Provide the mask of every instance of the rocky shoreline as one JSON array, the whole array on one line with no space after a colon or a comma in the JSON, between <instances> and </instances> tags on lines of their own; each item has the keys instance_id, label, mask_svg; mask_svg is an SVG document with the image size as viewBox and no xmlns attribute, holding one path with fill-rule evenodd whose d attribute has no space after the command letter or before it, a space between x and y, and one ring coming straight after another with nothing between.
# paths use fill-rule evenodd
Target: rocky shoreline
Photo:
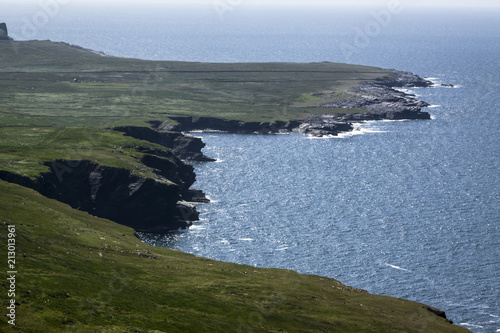
<instances>
[{"instance_id":1,"label":"rocky shoreline","mask_svg":"<svg viewBox=\"0 0 500 333\"><path fill-rule=\"evenodd\" d=\"M160 122L151 122L151 128L131 126L112 128L134 138L159 144L168 148L180 159L187 161L211 162L215 160L204 155L202 150L205 145L200 138L194 137L184 133L191 131L215 131L236 134L272 134L297 132L318 137L325 136L334 136L354 129L353 123L371 120L396 119L430 119L430 114L421 110L430 104L417 100L414 95L397 90L397 88L430 87L433 83L418 76L410 73L393 70L393 79L366 82L349 90L353 97L340 101L335 101L324 103L320 107L337 109L335 113L310 116L302 120L270 122L247 122L209 117L170 117L170 121ZM193 221L197 220L199 215L193 202L209 202L203 192L188 188L194 181L194 173L191 169L192 177L188 177L188 186L177 200L176 211L183 213L175 217L175 223L168 223L173 229L189 227ZM154 153L142 162L148 166L161 170L167 170L168 166L158 163ZM343 113L337 111L345 108L346 110L361 109L368 111L361 113ZM169 228L165 226L158 228L148 228L152 232L164 231ZM166 178L171 179L172 175L163 174ZM172 124L172 119L177 124Z\"/></svg>"},{"instance_id":2,"label":"rocky shoreline","mask_svg":"<svg viewBox=\"0 0 500 333\"><path fill-rule=\"evenodd\" d=\"M351 123L374 120L430 119L430 115L421 109L430 106L426 102L417 100L415 96L396 89L400 88L431 87L433 83L409 72L391 70L393 78L389 79L370 81L351 88L348 92L352 97L337 101L331 101L318 105L324 109L332 109L332 113L315 114L300 120L269 122L247 122L209 117L169 117L178 124L168 122L151 124L156 131L164 132L214 131L236 134L271 134L297 132L314 136L336 136L340 133L354 130ZM354 109L363 110L365 112L349 112ZM341 109L347 109L344 114Z\"/></svg>"},{"instance_id":3,"label":"rocky shoreline","mask_svg":"<svg viewBox=\"0 0 500 333\"><path fill-rule=\"evenodd\" d=\"M298 132L314 136L334 136L354 129L353 123L371 120L394 119L430 119L430 114L421 110L429 104L416 100L414 96L395 89L411 87L430 87L432 83L410 73L393 71L393 78L367 82L348 90L351 97L338 101L330 101L319 105L323 109L332 109L332 113L312 115L303 119L273 122L247 122L209 117L172 117L164 122L156 121L150 122L150 127L128 126L110 128L127 136L161 145L167 149L162 149L147 147L130 147L143 155L140 161L145 167L151 168L156 175L155 179L136 176L129 170L100 165L90 161L77 161L59 160L45 163L51 170L33 179L6 171L0 171L0 179L19 184L36 190L46 196L66 203L74 208L88 212L93 215L106 218L131 227L137 231L158 233L187 228L200 216L194 203L209 202L203 192L190 188L196 177L193 167L188 163L193 161L202 162L215 161L203 154L202 150L205 145L201 139L184 133L196 130L243 134L270 134ZM349 113L353 109L367 110L365 112ZM64 177L60 177L61 170L65 173ZM338 111L346 108L345 114Z\"/></svg>"},{"instance_id":4,"label":"rocky shoreline","mask_svg":"<svg viewBox=\"0 0 500 333\"><path fill-rule=\"evenodd\" d=\"M361 113L336 113L310 116L299 126L299 132L319 137L327 135L335 136L342 132L353 130L352 123L373 120L401 120L430 119L430 114L421 110L426 107L430 104L415 99L415 96L396 89L397 88L431 87L433 83L411 73L398 71L393 70L394 76L393 80L364 82L364 84L350 88L348 93L352 93L353 97L339 101L332 101L320 105L325 108L340 109L362 109L368 111Z\"/></svg>"}]
</instances>

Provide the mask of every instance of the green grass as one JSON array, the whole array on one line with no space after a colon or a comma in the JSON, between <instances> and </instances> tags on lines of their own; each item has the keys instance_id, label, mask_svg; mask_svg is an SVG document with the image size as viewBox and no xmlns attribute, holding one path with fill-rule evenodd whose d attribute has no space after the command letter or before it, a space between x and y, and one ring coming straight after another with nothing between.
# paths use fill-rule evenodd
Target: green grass
<instances>
[{"instance_id":1,"label":"green grass","mask_svg":"<svg viewBox=\"0 0 500 333\"><path fill-rule=\"evenodd\" d=\"M27 188L0 181L0 258L7 259L7 224L16 225L16 293L17 309L16 326L8 325L6 315L0 316L0 331L5 332L404 332L467 332L462 328L451 325L417 303L389 297L372 295L328 278L300 274L286 270L258 268L214 261L163 248L150 247L139 241L130 228L79 211ZM127 125L149 126L149 121L168 121L171 116L206 116L247 121L297 120L313 113L336 112L365 112L361 110L322 109L319 104L350 97L348 88L363 81L391 77L390 73L378 68L328 63L298 64L286 63L224 64L146 61L101 56L81 48L46 41L12 42L0 42L0 169L33 178L49 169L43 164L57 159L90 160L105 166L124 168L144 177L156 177L152 170L139 162L142 154L137 147L163 148L157 145L127 137L108 128ZM8 281L4 278L0 283L2 312L6 313Z\"/></svg>"},{"instance_id":2,"label":"green grass","mask_svg":"<svg viewBox=\"0 0 500 333\"><path fill-rule=\"evenodd\" d=\"M16 282L17 318L15 327L8 325L4 315L0 321L2 332L176 332L230 332L234 331L283 332L466 332L466 330L450 324L423 308L421 304L389 297L372 295L364 291L348 287L332 279L309 275L301 275L288 270L266 269L214 261L172 250L147 246L138 240L131 229L75 210L64 204L44 197L29 189L0 181L0 235L7 236L7 224L16 225L16 268L18 272ZM2 237L0 241L1 255L5 258L6 240ZM0 284L2 292L6 291L7 282L4 278ZM8 304L4 296L1 303L3 310Z\"/></svg>"},{"instance_id":3,"label":"green grass","mask_svg":"<svg viewBox=\"0 0 500 333\"><path fill-rule=\"evenodd\" d=\"M344 92L350 87L363 81L391 77L391 73L378 68L331 63L265 63L229 64L147 61L102 56L80 48L43 41L25 42L1 42L0 63L5 65L0 66L0 122L7 125L56 126L79 126L108 127L128 124L145 125L148 120L164 121L170 116L206 116L247 121L269 121L302 119L309 114L347 111L327 109L318 106L323 102L345 98L351 94ZM322 98L316 99L311 95L326 92ZM73 82L76 77L81 83Z\"/></svg>"},{"instance_id":4,"label":"green grass","mask_svg":"<svg viewBox=\"0 0 500 333\"><path fill-rule=\"evenodd\" d=\"M144 154L138 151L137 147L144 147L163 150L169 150L159 145L125 136L121 132L97 128L48 127L0 127L0 170L4 170L34 179L41 173L49 171L49 167L43 164L60 159L77 161L84 160L89 160L104 166L122 168L132 171L135 175L151 178L157 178L152 169L145 166L140 160Z\"/></svg>"}]
</instances>

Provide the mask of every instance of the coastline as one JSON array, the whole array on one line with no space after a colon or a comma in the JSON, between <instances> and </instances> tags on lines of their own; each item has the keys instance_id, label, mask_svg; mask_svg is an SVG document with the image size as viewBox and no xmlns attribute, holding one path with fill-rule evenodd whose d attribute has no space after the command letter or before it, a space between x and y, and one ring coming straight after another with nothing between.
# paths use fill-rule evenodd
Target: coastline
<instances>
[{"instance_id":1,"label":"coastline","mask_svg":"<svg viewBox=\"0 0 500 333\"><path fill-rule=\"evenodd\" d=\"M189 188L196 178L189 161L208 162L214 160L202 154L204 143L198 138L183 134L190 131L216 131L239 134L275 134L296 132L315 137L329 137L353 131L357 122L377 120L430 119L430 114L421 110L430 105L397 88L430 87L433 83L411 73L364 66L330 63L266 63L224 64L145 61L102 56L81 47L47 41L9 42L15 43L17 50L7 47L2 61L12 64L12 70L3 69L6 83L19 82L19 87L12 88L2 111L6 126L23 128L29 132L31 126L53 128L79 128L74 135L62 131L73 147L80 147L82 139L89 142L89 148L79 148L70 156L49 150L50 155L28 163L28 173L18 174L16 167L26 168L22 158L0 173L0 178L30 187L85 211L133 226L136 230L156 232L186 228L199 218L194 203L208 201L203 192ZM134 214L115 213L106 208L103 200L117 189L105 185L110 182L128 188L163 187L173 188L171 182L177 186L167 200L167 207L175 207L175 213L156 213L164 209L142 209L148 217L147 228L131 219ZM63 185L83 164L88 166L77 179L87 190L69 195L58 194ZM141 198L135 190L126 195L128 201L133 194L139 206L147 207L149 200ZM98 137L109 137L116 144L110 145L88 133L87 128L102 128L94 134ZM125 146L127 151L120 149L120 134L138 140ZM99 145L110 153L97 159L93 154ZM34 63L18 57L18 51L40 60ZM65 64L76 58L82 61L69 69ZM17 137L12 134L12 149L18 149ZM34 91L28 100L23 90ZM130 157L124 165L120 154ZM34 73L29 75L24 71L27 67ZM40 172L41 165L45 166L44 173ZM117 203L114 210L123 206ZM44 130L37 129L43 137ZM39 108L31 108L34 102ZM116 175L122 175L119 182Z\"/></svg>"},{"instance_id":2,"label":"coastline","mask_svg":"<svg viewBox=\"0 0 500 333\"><path fill-rule=\"evenodd\" d=\"M385 70L339 64L219 64L167 63L162 67L157 63L107 57L67 45L47 42L25 42L24 51L41 61L28 65L14 53L9 60L18 71L5 70L9 89L1 110L6 122L1 129L3 147L0 174L2 189L2 219L18 224L20 254L23 258L22 304L18 303L20 318L36 318L28 325L38 328L71 329L112 326L120 331L142 327L161 329L197 329L200 321L211 331L233 329L239 325L250 330L285 328L289 331L325 330L340 326L349 331L366 330L375 325L386 331L400 331L430 325L446 331L467 331L451 324L442 311L418 303L369 294L365 291L345 286L333 279L302 275L287 270L265 269L212 261L171 250L146 246L135 237L134 231L159 232L188 227L199 216L192 201L208 201L203 193L190 188L195 180L193 168L184 161L213 161L202 153L203 141L183 134L189 129L216 130L245 134L271 134L297 131L319 137L352 131L352 122L370 119L427 119L409 95L396 94L383 85L404 84L406 75L391 77ZM289 107L296 113L289 119L258 121L265 113L246 115L255 99L227 94L226 80L240 79L242 72L247 83L267 75L291 84L285 92L294 98ZM348 94L368 97L343 99L346 105L330 104L331 85L323 83L322 78L351 76L342 71L346 68L364 78L345 84ZM216 94L224 103L243 104L239 120L210 116L206 101L197 106L195 97L211 98ZM267 112L283 106L274 100L279 94L261 89ZM358 108L393 102L394 111L376 112ZM211 90L196 83L198 78L184 81L186 75L198 75L216 86ZM290 83L289 78L300 74L311 80L313 88L299 80ZM382 87L359 84L381 76ZM76 56L88 62L67 69ZM155 84L148 86L143 82L155 76ZM223 79L206 79L207 72ZM51 54L50 62L39 54ZM263 66L269 66L264 72L255 71ZM173 109L162 108L170 102ZM102 61L104 66L92 71ZM120 305L118 310L113 307L115 301ZM41 285L40 272L45 274ZM174 317L165 319L165 312ZM309 114L301 119L297 114Z\"/></svg>"},{"instance_id":3,"label":"coastline","mask_svg":"<svg viewBox=\"0 0 500 333\"><path fill-rule=\"evenodd\" d=\"M431 105L422 101L417 100L413 94L398 89L432 87L433 83L409 72L391 70L394 74L394 78L390 80L367 81L362 84L348 89L353 96L345 100L322 103L320 107L335 109L335 113L315 114L302 119L293 120L286 122L280 121L272 122L247 122L208 117L169 117L178 123L174 125L168 122L152 124L154 128L159 131L189 132L194 131L212 131L235 134L280 134L294 132L320 137L325 136L336 136L344 132L348 132L354 129L352 123L377 120L424 120L431 119L430 113L421 110ZM360 110L360 112L342 112L343 108L347 111L354 110Z\"/></svg>"}]
</instances>

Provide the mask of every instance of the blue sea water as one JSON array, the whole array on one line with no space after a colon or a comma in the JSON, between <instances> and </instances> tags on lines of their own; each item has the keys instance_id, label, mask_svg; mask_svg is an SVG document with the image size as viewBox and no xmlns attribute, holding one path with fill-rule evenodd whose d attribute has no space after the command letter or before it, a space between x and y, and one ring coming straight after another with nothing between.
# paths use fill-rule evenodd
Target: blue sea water
<instances>
[{"instance_id":1,"label":"blue sea water","mask_svg":"<svg viewBox=\"0 0 500 333\"><path fill-rule=\"evenodd\" d=\"M189 231L147 238L148 242L215 259L265 267L278 267L335 278L346 284L376 293L414 300L445 310L450 319L474 332L500 332L500 137L499 133L500 87L500 10L418 10L405 6L387 16L385 6L353 11L337 8L265 9L248 6L243 3L220 15L212 6L190 9L169 7L136 9L132 14L128 8L80 8L70 3L45 20L34 20L41 6L12 6L0 20L8 22L10 35L18 39L48 39L76 44L113 55L151 59L230 62L321 61L345 62L406 70L442 83L454 84L455 88L437 87L411 90L421 99L431 104L431 121L384 121L359 124L353 134L334 138L313 139L299 134L269 136L193 133L206 141L205 155L217 158L218 162L196 164L197 181L194 187L207 192L213 203L199 205L201 219Z\"/></svg>"}]
</instances>

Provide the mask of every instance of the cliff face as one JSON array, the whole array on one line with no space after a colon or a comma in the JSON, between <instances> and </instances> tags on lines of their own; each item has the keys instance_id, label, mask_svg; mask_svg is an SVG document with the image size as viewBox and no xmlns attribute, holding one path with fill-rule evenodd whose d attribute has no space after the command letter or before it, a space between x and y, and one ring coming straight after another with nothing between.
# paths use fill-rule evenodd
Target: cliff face
<instances>
[{"instance_id":1,"label":"cliff face","mask_svg":"<svg viewBox=\"0 0 500 333\"><path fill-rule=\"evenodd\" d=\"M315 136L336 135L340 132L349 131L353 129L351 122L359 122L371 120L379 120L386 119L391 120L414 119L430 119L430 114L421 109L430 105L414 98L416 96L394 89L398 88L421 87L428 87L433 84L431 82L411 73L392 70L393 76L391 79L386 79L367 82L361 85L350 88L348 92L353 96L345 100L326 102L320 107L336 109L363 109L369 111L368 113L343 113L339 112L335 114L315 115L308 117L299 128L300 133L309 134Z\"/></svg>"},{"instance_id":2,"label":"cliff face","mask_svg":"<svg viewBox=\"0 0 500 333\"><path fill-rule=\"evenodd\" d=\"M121 224L131 227L137 231L161 233L190 226L192 222L198 219L198 213L194 205L185 201L198 197L203 200L204 194L190 188L196 179L192 167L181 162L150 154L144 154L142 159L144 164L153 168L158 175L158 179L146 178L132 174L129 170L104 166L88 161L78 161L58 160L46 163L51 171L42 174L34 180L26 177L0 170L0 179L15 183L32 188L46 196L68 204L72 207L89 213L95 216L106 218Z\"/></svg>"},{"instance_id":3,"label":"cliff face","mask_svg":"<svg viewBox=\"0 0 500 333\"><path fill-rule=\"evenodd\" d=\"M173 120L177 121L179 124L174 126L166 124L159 125L159 129L166 128L176 131L191 131L195 130L214 131L218 131L239 134L270 134L284 132L290 132L300 125L300 121L291 121L287 122L279 121L273 123L267 122L247 122L209 117L169 117Z\"/></svg>"},{"instance_id":4,"label":"cliff face","mask_svg":"<svg viewBox=\"0 0 500 333\"><path fill-rule=\"evenodd\" d=\"M0 23L0 40L11 40L13 39L8 36L8 31L6 23Z\"/></svg>"},{"instance_id":5,"label":"cliff face","mask_svg":"<svg viewBox=\"0 0 500 333\"><path fill-rule=\"evenodd\" d=\"M166 122L162 124L158 123L153 124L158 130L179 131L190 131L194 130L217 131L240 134L264 134L285 133L296 131L314 136L337 135L342 132L354 130L351 122L371 120L394 119L430 119L430 114L421 110L429 105L414 98L414 96L393 88L422 87L432 86L431 82L411 73L391 70L392 77L366 82L362 85L353 87L347 91L352 97L344 100L327 102L317 106L328 109L346 109L346 113L337 111L322 115L315 114L301 120L284 122L278 121L273 123L267 122L247 122L209 117L169 117L179 124L175 125ZM352 109L362 109L369 112L351 113Z\"/></svg>"},{"instance_id":6,"label":"cliff face","mask_svg":"<svg viewBox=\"0 0 500 333\"><path fill-rule=\"evenodd\" d=\"M181 198L181 187L170 182L141 177L134 175L128 170L101 166L89 161L61 161L50 162L51 172L43 174L38 178L38 191L48 197L67 203L74 208L88 212L93 215L106 218L131 227L138 231L159 232L188 227L194 218L194 212L185 215L176 204ZM60 178L57 173L56 165L69 165L78 165Z\"/></svg>"},{"instance_id":7,"label":"cliff face","mask_svg":"<svg viewBox=\"0 0 500 333\"><path fill-rule=\"evenodd\" d=\"M190 161L213 161L215 160L206 156L200 151L206 146L201 139L186 135L184 135L178 131L170 131L163 130L165 126L159 130L157 130L147 127L125 126L123 127L116 127L114 130L125 133L125 135L150 142L159 144L166 147L170 148L176 156L182 159ZM162 123L153 122L153 126L159 127ZM171 130L173 129L173 127L169 127L165 129Z\"/></svg>"}]
</instances>

